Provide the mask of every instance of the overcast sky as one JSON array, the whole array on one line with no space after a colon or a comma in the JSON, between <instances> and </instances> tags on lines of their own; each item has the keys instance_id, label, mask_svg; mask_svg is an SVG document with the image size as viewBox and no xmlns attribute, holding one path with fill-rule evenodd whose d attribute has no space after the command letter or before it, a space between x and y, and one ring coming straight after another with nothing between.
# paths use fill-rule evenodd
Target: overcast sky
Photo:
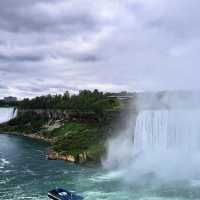
<instances>
[{"instance_id":1,"label":"overcast sky","mask_svg":"<svg viewBox=\"0 0 200 200\"><path fill-rule=\"evenodd\" d=\"M0 0L0 97L11 95L22 97L32 97L38 95L50 93L54 94L68 90L72 93L82 89L93 89L97 88L104 91L119 91L123 90L134 91L139 91L171 89L200 89L200 70L199 65L200 61L200 0L194 0L72 0Z\"/></svg>"}]
</instances>

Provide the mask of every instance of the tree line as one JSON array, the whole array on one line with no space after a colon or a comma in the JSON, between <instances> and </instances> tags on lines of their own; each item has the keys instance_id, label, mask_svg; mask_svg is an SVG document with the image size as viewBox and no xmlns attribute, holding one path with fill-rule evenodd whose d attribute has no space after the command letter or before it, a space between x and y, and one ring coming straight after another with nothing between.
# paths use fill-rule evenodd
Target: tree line
<instances>
[{"instance_id":1,"label":"tree line","mask_svg":"<svg viewBox=\"0 0 200 200\"><path fill-rule=\"evenodd\" d=\"M26 98L21 101L17 101L17 107L18 107L22 109L51 109L70 110L84 112L103 112L107 110L113 110L119 108L119 103L117 99L115 98L110 98L110 93L105 93L101 92L96 89L96 90L92 91L88 90L83 90L79 92L80 93L71 96L67 90L63 95L50 95L36 97L32 99L30 99Z\"/></svg>"}]
</instances>

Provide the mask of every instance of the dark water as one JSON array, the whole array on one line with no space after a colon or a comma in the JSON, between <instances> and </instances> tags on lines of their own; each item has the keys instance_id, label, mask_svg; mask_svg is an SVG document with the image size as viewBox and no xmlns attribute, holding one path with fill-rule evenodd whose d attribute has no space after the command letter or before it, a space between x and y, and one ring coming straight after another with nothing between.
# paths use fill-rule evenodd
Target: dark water
<instances>
[{"instance_id":1,"label":"dark water","mask_svg":"<svg viewBox=\"0 0 200 200\"><path fill-rule=\"evenodd\" d=\"M154 184L150 182L146 182L145 184L136 184L127 185L123 183L118 172L107 172L99 168L78 166L73 164L66 163L62 161L51 161L45 160L45 153L48 147L47 144L30 139L7 135L0 135L0 199L9 200L42 200L47 199L46 195L48 190L58 187L68 188L75 191L84 196L86 200L135 200L155 200L166 199L164 200L172 199L176 200L185 199L200 199L200 182L197 180L192 182L161 184Z\"/></svg>"}]
</instances>

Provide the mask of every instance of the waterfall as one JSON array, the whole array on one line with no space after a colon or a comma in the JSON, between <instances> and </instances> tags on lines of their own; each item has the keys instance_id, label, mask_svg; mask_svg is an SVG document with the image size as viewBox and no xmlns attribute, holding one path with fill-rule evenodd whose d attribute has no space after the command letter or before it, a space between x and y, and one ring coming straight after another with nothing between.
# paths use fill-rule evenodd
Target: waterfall
<instances>
[{"instance_id":1,"label":"waterfall","mask_svg":"<svg viewBox=\"0 0 200 200\"><path fill-rule=\"evenodd\" d=\"M16 117L17 113L17 109L15 108L7 108L1 107L0 110L0 123L3 123L8 121Z\"/></svg>"},{"instance_id":2,"label":"waterfall","mask_svg":"<svg viewBox=\"0 0 200 200\"><path fill-rule=\"evenodd\" d=\"M184 179L200 179L200 110L175 110L144 110L139 112L135 123L130 123L128 129L115 138L110 140L108 146L108 152L107 157L104 162L104 167L114 170L119 170L123 171L123 178L129 181L140 179L146 174L153 174L161 179L173 179L177 180Z\"/></svg>"},{"instance_id":3,"label":"waterfall","mask_svg":"<svg viewBox=\"0 0 200 200\"><path fill-rule=\"evenodd\" d=\"M156 111L149 110L140 112L138 116L136 121L136 125L134 135L134 148L137 152L153 150L170 150L174 149L182 151L182 150L187 151L198 151L200 146L200 110L164 110Z\"/></svg>"}]
</instances>

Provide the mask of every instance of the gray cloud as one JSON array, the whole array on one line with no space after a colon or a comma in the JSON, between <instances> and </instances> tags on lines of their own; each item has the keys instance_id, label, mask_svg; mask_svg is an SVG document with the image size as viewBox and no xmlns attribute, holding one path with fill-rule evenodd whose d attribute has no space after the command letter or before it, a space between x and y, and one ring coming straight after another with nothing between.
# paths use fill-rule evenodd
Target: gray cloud
<instances>
[{"instance_id":1,"label":"gray cloud","mask_svg":"<svg viewBox=\"0 0 200 200\"><path fill-rule=\"evenodd\" d=\"M162 0L129 0L125 1L107 0L96 1L85 0L83 4L82 0L56 0L52 1L44 0L7 0L0 3L0 87L3 91L0 96L9 95L16 95L20 97L30 96L30 97L42 94L63 92L67 89L74 93L83 88L90 89L98 88L105 91L136 90L191 89L200 89L199 78L199 59L200 41L199 10L200 2L196 0L178 0L174 1Z\"/></svg>"},{"instance_id":2,"label":"gray cloud","mask_svg":"<svg viewBox=\"0 0 200 200\"><path fill-rule=\"evenodd\" d=\"M0 53L0 60L3 61L8 61L12 62L10 61L17 62L26 62L24 61L37 62L43 60L43 57L42 56L30 55L23 55L11 56L1 55Z\"/></svg>"},{"instance_id":3,"label":"gray cloud","mask_svg":"<svg viewBox=\"0 0 200 200\"><path fill-rule=\"evenodd\" d=\"M7 90L8 88L8 87L4 85L0 85L0 90Z\"/></svg>"},{"instance_id":4,"label":"gray cloud","mask_svg":"<svg viewBox=\"0 0 200 200\"><path fill-rule=\"evenodd\" d=\"M83 55L85 54L81 55L79 55L74 57L74 60L80 62L96 62L101 60L100 56L99 58L98 55L88 54Z\"/></svg>"},{"instance_id":5,"label":"gray cloud","mask_svg":"<svg viewBox=\"0 0 200 200\"><path fill-rule=\"evenodd\" d=\"M17 5L14 1L9 1L8 3L2 2L1 8L0 25L3 29L12 32L16 33L23 32L21 33L36 32L52 32L56 33L60 32L64 32L67 34L74 34L78 31L89 30L95 29L98 24L98 22L96 18L85 10L81 10L80 12L75 12L74 13L75 9L72 10L65 5L64 2L60 5L59 1L55 1L52 3L45 1L35 1L27 0L27 2L20 2L19 1ZM60 9L63 12L58 14L56 10L56 5L58 5L58 13ZM52 9L55 7L55 10Z\"/></svg>"}]
</instances>

